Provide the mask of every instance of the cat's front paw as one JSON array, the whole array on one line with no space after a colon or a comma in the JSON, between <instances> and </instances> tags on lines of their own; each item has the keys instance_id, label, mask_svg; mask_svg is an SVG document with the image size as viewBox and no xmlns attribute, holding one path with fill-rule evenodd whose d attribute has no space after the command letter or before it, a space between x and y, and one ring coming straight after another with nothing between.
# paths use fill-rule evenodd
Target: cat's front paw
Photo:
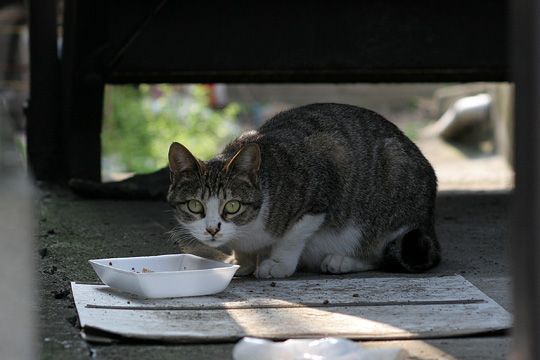
<instances>
[{"instance_id":1,"label":"cat's front paw","mask_svg":"<svg viewBox=\"0 0 540 360\"><path fill-rule=\"evenodd\" d=\"M249 276L253 274L256 268L255 264L246 257L240 257L240 255L237 259L235 256L231 256L224 260L227 263L235 265L240 265L240 267L235 274L235 276Z\"/></svg>"},{"instance_id":2,"label":"cat's front paw","mask_svg":"<svg viewBox=\"0 0 540 360\"><path fill-rule=\"evenodd\" d=\"M248 265L244 265L240 264L240 267L235 274L235 276L249 276L253 274L255 270L255 266L250 264Z\"/></svg>"},{"instance_id":3,"label":"cat's front paw","mask_svg":"<svg viewBox=\"0 0 540 360\"><path fill-rule=\"evenodd\" d=\"M269 258L262 261L259 265L254 274L257 278L261 279L274 278L281 278L291 276L295 271L297 267L286 263L277 261L273 259Z\"/></svg>"}]
</instances>

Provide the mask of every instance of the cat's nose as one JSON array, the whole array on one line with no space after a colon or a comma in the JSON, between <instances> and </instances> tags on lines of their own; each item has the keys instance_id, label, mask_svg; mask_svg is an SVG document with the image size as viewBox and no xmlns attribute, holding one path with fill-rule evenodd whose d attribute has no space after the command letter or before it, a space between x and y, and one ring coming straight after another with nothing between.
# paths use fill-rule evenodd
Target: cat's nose
<instances>
[{"instance_id":1,"label":"cat's nose","mask_svg":"<svg viewBox=\"0 0 540 360\"><path fill-rule=\"evenodd\" d=\"M220 227L221 223L220 224L219 222L217 227L207 227L206 230L207 232L213 236L214 236L220 231Z\"/></svg>"}]
</instances>

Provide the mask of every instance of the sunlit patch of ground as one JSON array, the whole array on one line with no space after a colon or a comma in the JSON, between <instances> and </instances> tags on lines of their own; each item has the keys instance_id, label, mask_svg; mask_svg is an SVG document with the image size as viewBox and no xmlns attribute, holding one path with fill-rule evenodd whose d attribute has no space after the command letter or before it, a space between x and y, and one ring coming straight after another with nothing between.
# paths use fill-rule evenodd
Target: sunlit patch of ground
<instances>
[{"instance_id":1,"label":"sunlit patch of ground","mask_svg":"<svg viewBox=\"0 0 540 360\"><path fill-rule=\"evenodd\" d=\"M432 164L437 174L439 186L439 191L454 191L479 190L491 191L498 190L509 190L513 188L513 182L514 174L511 167L502 155L494 154L468 154L456 147L438 138L420 138L416 142L424 154Z\"/></svg>"}]
</instances>

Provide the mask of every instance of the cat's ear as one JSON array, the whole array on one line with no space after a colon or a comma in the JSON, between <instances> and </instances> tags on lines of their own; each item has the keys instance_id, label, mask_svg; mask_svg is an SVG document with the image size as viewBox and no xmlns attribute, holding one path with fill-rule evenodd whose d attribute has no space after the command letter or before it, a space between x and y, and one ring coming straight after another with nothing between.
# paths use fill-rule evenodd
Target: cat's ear
<instances>
[{"instance_id":1,"label":"cat's ear","mask_svg":"<svg viewBox=\"0 0 540 360\"><path fill-rule=\"evenodd\" d=\"M225 166L225 169L227 172L231 171L243 173L247 173L256 174L260 168L261 160L261 153L258 144L252 143L246 145L237 152L232 158Z\"/></svg>"},{"instance_id":2,"label":"cat's ear","mask_svg":"<svg viewBox=\"0 0 540 360\"><path fill-rule=\"evenodd\" d=\"M173 142L170 147L168 156L169 160L169 167L172 174L177 174L186 171L201 171L203 164L199 160L194 157L188 149L179 143Z\"/></svg>"}]
</instances>

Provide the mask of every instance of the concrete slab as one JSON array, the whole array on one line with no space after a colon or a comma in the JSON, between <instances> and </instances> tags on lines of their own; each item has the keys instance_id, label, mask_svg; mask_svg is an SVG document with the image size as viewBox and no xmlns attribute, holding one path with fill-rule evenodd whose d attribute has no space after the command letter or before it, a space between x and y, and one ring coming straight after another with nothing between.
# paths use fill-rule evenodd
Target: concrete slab
<instances>
[{"instance_id":1,"label":"concrete slab","mask_svg":"<svg viewBox=\"0 0 540 360\"><path fill-rule=\"evenodd\" d=\"M43 359L121 359L125 358L200 359L230 358L233 344L180 345L170 346L154 344L89 345L80 338L75 311L69 290L69 281L98 281L87 261L92 258L160 254L175 252L175 247L168 239L167 231L173 226L172 215L165 203L154 202L87 200L78 198L69 193L59 189L46 192L40 205L39 245L35 255L38 259L40 308L40 340ZM461 274L504 307L511 311L511 300L509 294L510 277L504 242L508 233L508 210L510 193L494 193L440 193L438 201L437 217L438 231L443 250L444 259L440 266L430 272L434 274ZM482 336L469 338L392 342L370 342L368 346L384 346L397 345L405 347L417 358L502 359L509 353L511 340L509 336ZM389 276L379 272L370 272L361 276ZM301 276L322 276L305 274Z\"/></svg>"}]
</instances>

